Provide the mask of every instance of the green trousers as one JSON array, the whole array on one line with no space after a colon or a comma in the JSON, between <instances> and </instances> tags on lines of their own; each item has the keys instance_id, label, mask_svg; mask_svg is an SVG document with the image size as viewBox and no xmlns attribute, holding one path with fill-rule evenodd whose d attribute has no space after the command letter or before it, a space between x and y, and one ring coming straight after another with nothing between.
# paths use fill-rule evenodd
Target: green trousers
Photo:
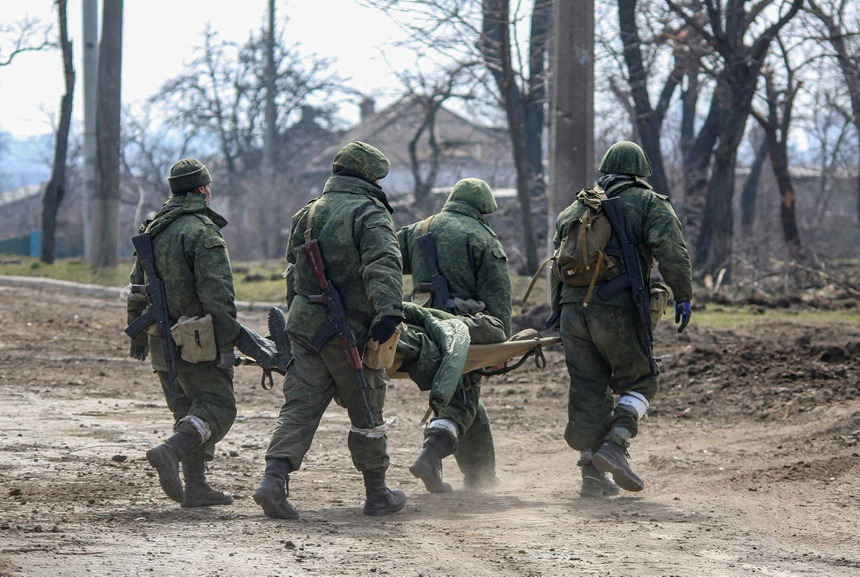
<instances>
[{"instance_id":1,"label":"green trousers","mask_svg":"<svg viewBox=\"0 0 860 577\"><path fill-rule=\"evenodd\" d=\"M455 459L464 476L477 480L493 479L495 475L495 456L493 439L487 412L480 398L480 374L468 374L463 376L463 385L456 390L450 402L436 418L452 420L456 424L461 432L459 438L455 439ZM425 430L425 435L436 434L448 434L444 429L430 427Z\"/></svg>"},{"instance_id":2,"label":"green trousers","mask_svg":"<svg viewBox=\"0 0 860 577\"><path fill-rule=\"evenodd\" d=\"M368 386L365 393L377 430L372 430L366 416L360 390L347 363L339 338L330 338L318 353L311 347L308 339L290 332L293 359L288 367L283 386L284 400L265 458L280 458L289 460L289 472L298 470L310 446L323 414L333 399L346 408L352 425L348 437L348 445L354 465L358 471L385 471L389 464L384 428L380 428L383 422L383 409L388 379L384 370L362 369Z\"/></svg>"},{"instance_id":3,"label":"green trousers","mask_svg":"<svg viewBox=\"0 0 860 577\"><path fill-rule=\"evenodd\" d=\"M591 303L586 309L579 303L564 303L561 311L560 328L570 380L568 410L568 421L565 432L565 439L572 448L582 451L598 449L613 426L620 426L628 430L632 439L639 431L636 415L622 407L615 411L614 396L636 391L650 401L655 396L658 386L657 378L652 376L646 348L636 330L637 319L635 309Z\"/></svg>"},{"instance_id":4,"label":"green trousers","mask_svg":"<svg viewBox=\"0 0 860 577\"><path fill-rule=\"evenodd\" d=\"M175 379L175 387L171 387L167 372L156 370L168 407L174 416L174 431L187 433L200 437L200 432L188 421L179 422L187 416L194 416L206 423L211 431L210 438L191 452L207 461L213 460L215 453L215 446L227 433L234 422L237 413L233 385L233 368L220 369L213 363L197 363L190 370L180 372Z\"/></svg>"}]
</instances>

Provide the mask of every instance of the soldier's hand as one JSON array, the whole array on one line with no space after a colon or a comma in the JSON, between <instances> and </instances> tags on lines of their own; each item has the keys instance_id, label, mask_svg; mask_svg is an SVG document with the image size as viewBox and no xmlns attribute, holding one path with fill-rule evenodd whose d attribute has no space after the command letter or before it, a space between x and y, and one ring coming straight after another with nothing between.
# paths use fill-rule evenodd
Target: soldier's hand
<instances>
[{"instance_id":1,"label":"soldier's hand","mask_svg":"<svg viewBox=\"0 0 860 577\"><path fill-rule=\"evenodd\" d=\"M229 347L221 350L215 360L215 363L218 368L224 369L232 367L235 365L236 358L233 347Z\"/></svg>"},{"instance_id":2,"label":"soldier's hand","mask_svg":"<svg viewBox=\"0 0 860 577\"><path fill-rule=\"evenodd\" d=\"M386 342L393 334L397 327L403 319L401 316L385 315L375 322L370 328L370 335L373 340L382 343Z\"/></svg>"},{"instance_id":3,"label":"soldier's hand","mask_svg":"<svg viewBox=\"0 0 860 577\"><path fill-rule=\"evenodd\" d=\"M691 301L675 301L675 323L681 323L677 330L678 333L682 333L689 323L691 315Z\"/></svg>"},{"instance_id":4,"label":"soldier's hand","mask_svg":"<svg viewBox=\"0 0 860 577\"><path fill-rule=\"evenodd\" d=\"M148 352L148 346L139 346L131 344L129 353L131 358L141 361L143 361L147 358Z\"/></svg>"}]
</instances>

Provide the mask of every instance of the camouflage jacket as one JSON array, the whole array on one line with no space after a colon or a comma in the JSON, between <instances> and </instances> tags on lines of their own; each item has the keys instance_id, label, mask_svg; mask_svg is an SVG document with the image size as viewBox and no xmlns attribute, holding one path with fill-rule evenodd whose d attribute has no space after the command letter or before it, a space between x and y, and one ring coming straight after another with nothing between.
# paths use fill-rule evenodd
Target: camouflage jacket
<instances>
[{"instance_id":1,"label":"camouflage jacket","mask_svg":"<svg viewBox=\"0 0 860 577\"><path fill-rule=\"evenodd\" d=\"M449 200L430 223L429 231L434 233L438 267L442 275L446 278L452 298L471 299L484 302L487 313L503 321L507 337L511 335L511 284L506 255L497 237L480 211L467 202ZM414 286L430 281L431 275L416 240L422 233L423 220L400 229L398 235L403 261L404 274L413 274Z\"/></svg>"},{"instance_id":2,"label":"camouflage jacket","mask_svg":"<svg viewBox=\"0 0 860 577\"><path fill-rule=\"evenodd\" d=\"M692 273L690 260L680 223L670 203L668 196L656 193L643 181L639 180L631 186L621 186L617 192L613 191L611 197L620 197L624 215L626 232L632 244L638 247L641 268L646 281L650 283L650 271L655 258L664 282L670 286L676 300L692 300ZM621 266L608 271L603 278L595 284L595 291L590 302L620 306L632 306L632 298L630 289L620 290L606 300L601 299L597 293L602 284L622 274ZM573 287L556 281L553 285L553 303L584 303L587 287ZM556 223L556 230L553 243L555 249L559 248L562 233L570 222L581 217L585 208L578 200L559 213ZM607 247L621 248L618 239L612 234Z\"/></svg>"},{"instance_id":3,"label":"camouflage jacket","mask_svg":"<svg viewBox=\"0 0 860 577\"><path fill-rule=\"evenodd\" d=\"M402 316L402 273L400 253L386 196L380 187L357 177L333 175L326 183L321 197L312 202L314 206L311 238L319 241L328 279L339 292L345 308L349 311L351 327L360 343L365 339L369 326L375 317L387 315ZM287 253L287 302L289 306L288 331L311 339L327 321L324 305L310 303L307 296L321 294L319 284L301 249L303 242L310 202L293 217Z\"/></svg>"},{"instance_id":4,"label":"camouflage jacket","mask_svg":"<svg viewBox=\"0 0 860 577\"><path fill-rule=\"evenodd\" d=\"M212 315L215 339L219 349L235 346L241 324L237 322L232 272L226 244L220 232L227 220L207 207L205 195L190 193L185 196L171 196L153 220L144 222L139 232L149 231L152 236L156 271L165 285L170 318L174 323L182 316ZM153 367L157 370L166 370L158 338L150 335L149 344ZM146 303L128 301L128 322L134 321L142 312ZM143 284L147 280L136 258L130 277L132 284ZM191 366L180 359L177 364L180 371Z\"/></svg>"}]
</instances>

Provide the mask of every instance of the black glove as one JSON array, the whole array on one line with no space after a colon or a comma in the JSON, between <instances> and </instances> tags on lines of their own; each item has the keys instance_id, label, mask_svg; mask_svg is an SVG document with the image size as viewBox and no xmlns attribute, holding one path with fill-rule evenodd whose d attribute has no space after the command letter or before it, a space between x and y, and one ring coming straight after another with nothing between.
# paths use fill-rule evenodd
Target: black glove
<instances>
[{"instance_id":1,"label":"black glove","mask_svg":"<svg viewBox=\"0 0 860 577\"><path fill-rule=\"evenodd\" d=\"M147 358L148 352L148 346L139 346L132 344L130 347L129 353L131 358L141 361L143 361Z\"/></svg>"},{"instance_id":2,"label":"black glove","mask_svg":"<svg viewBox=\"0 0 860 577\"><path fill-rule=\"evenodd\" d=\"M370 335L373 340L382 343L386 342L393 334L398 325L402 322L403 317L391 315L386 315L378 319L370 328Z\"/></svg>"},{"instance_id":3,"label":"black glove","mask_svg":"<svg viewBox=\"0 0 860 577\"><path fill-rule=\"evenodd\" d=\"M235 366L236 357L233 348L229 347L221 350L215 360L215 363L218 368L225 369Z\"/></svg>"}]
</instances>

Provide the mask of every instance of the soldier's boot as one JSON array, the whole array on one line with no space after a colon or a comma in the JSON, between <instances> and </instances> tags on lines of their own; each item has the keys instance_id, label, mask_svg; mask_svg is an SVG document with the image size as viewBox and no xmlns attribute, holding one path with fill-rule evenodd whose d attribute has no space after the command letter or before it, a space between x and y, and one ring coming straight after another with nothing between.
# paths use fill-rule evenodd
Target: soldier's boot
<instances>
[{"instance_id":1,"label":"soldier's boot","mask_svg":"<svg viewBox=\"0 0 860 577\"><path fill-rule=\"evenodd\" d=\"M587 498L595 498L618 495L620 492L620 487L592 464L592 451L581 452L581 456L577 464L581 469L582 484L581 485L580 496Z\"/></svg>"},{"instance_id":2,"label":"soldier's boot","mask_svg":"<svg viewBox=\"0 0 860 577\"><path fill-rule=\"evenodd\" d=\"M276 307L272 307L269 311L267 317L267 324L269 332L269 339L276 345L276 365L273 369L282 374L285 374L287 366L292 358L291 349L291 344L286 329L286 317L282 310Z\"/></svg>"},{"instance_id":3,"label":"soldier's boot","mask_svg":"<svg viewBox=\"0 0 860 577\"><path fill-rule=\"evenodd\" d=\"M260 335L247 327L241 326L236 346L239 351L255 360L260 367L265 371L274 370L280 372L278 365L276 344L272 341Z\"/></svg>"},{"instance_id":4,"label":"soldier's boot","mask_svg":"<svg viewBox=\"0 0 860 577\"><path fill-rule=\"evenodd\" d=\"M391 514L401 510L405 506L406 500L406 496L402 491L389 489L385 483L385 470L378 470L374 471L364 471L363 474L366 493L366 499L363 510L363 515L374 516L379 516Z\"/></svg>"},{"instance_id":5,"label":"soldier's boot","mask_svg":"<svg viewBox=\"0 0 860 577\"><path fill-rule=\"evenodd\" d=\"M289 478L288 472L289 468L289 460L282 458L267 458L266 467L263 477L257 486L253 495L253 499L263 510L266 517L295 520L299 518L299 513L288 500L289 492L288 488Z\"/></svg>"},{"instance_id":6,"label":"soldier's boot","mask_svg":"<svg viewBox=\"0 0 860 577\"><path fill-rule=\"evenodd\" d=\"M178 431L162 444L152 448L146 452L146 457L151 466L155 468L158 474L160 484L165 494L174 501L182 503L184 499L184 493L182 481L179 474L179 463L193 448L201 444L201 437Z\"/></svg>"},{"instance_id":7,"label":"soldier's boot","mask_svg":"<svg viewBox=\"0 0 860 577\"><path fill-rule=\"evenodd\" d=\"M211 488L208 484L206 478L206 466L202 458L195 456L189 456L182 460L182 470L185 483L184 492L184 498L181 504L182 508L188 508L231 504L233 500L232 495Z\"/></svg>"},{"instance_id":8,"label":"soldier's boot","mask_svg":"<svg viewBox=\"0 0 860 577\"><path fill-rule=\"evenodd\" d=\"M593 465L602 473L611 473L616 484L626 491L638 492L644 489L644 482L631 468L626 458L627 452L625 448L611 441L604 441L599 450L593 455L592 460Z\"/></svg>"},{"instance_id":9,"label":"soldier's boot","mask_svg":"<svg viewBox=\"0 0 860 577\"><path fill-rule=\"evenodd\" d=\"M430 434L425 437L423 448L409 468L410 473L422 480L427 490L431 493L445 493L453 491L451 485L443 481L442 474L442 459L454 453L454 441L444 434Z\"/></svg>"}]
</instances>

